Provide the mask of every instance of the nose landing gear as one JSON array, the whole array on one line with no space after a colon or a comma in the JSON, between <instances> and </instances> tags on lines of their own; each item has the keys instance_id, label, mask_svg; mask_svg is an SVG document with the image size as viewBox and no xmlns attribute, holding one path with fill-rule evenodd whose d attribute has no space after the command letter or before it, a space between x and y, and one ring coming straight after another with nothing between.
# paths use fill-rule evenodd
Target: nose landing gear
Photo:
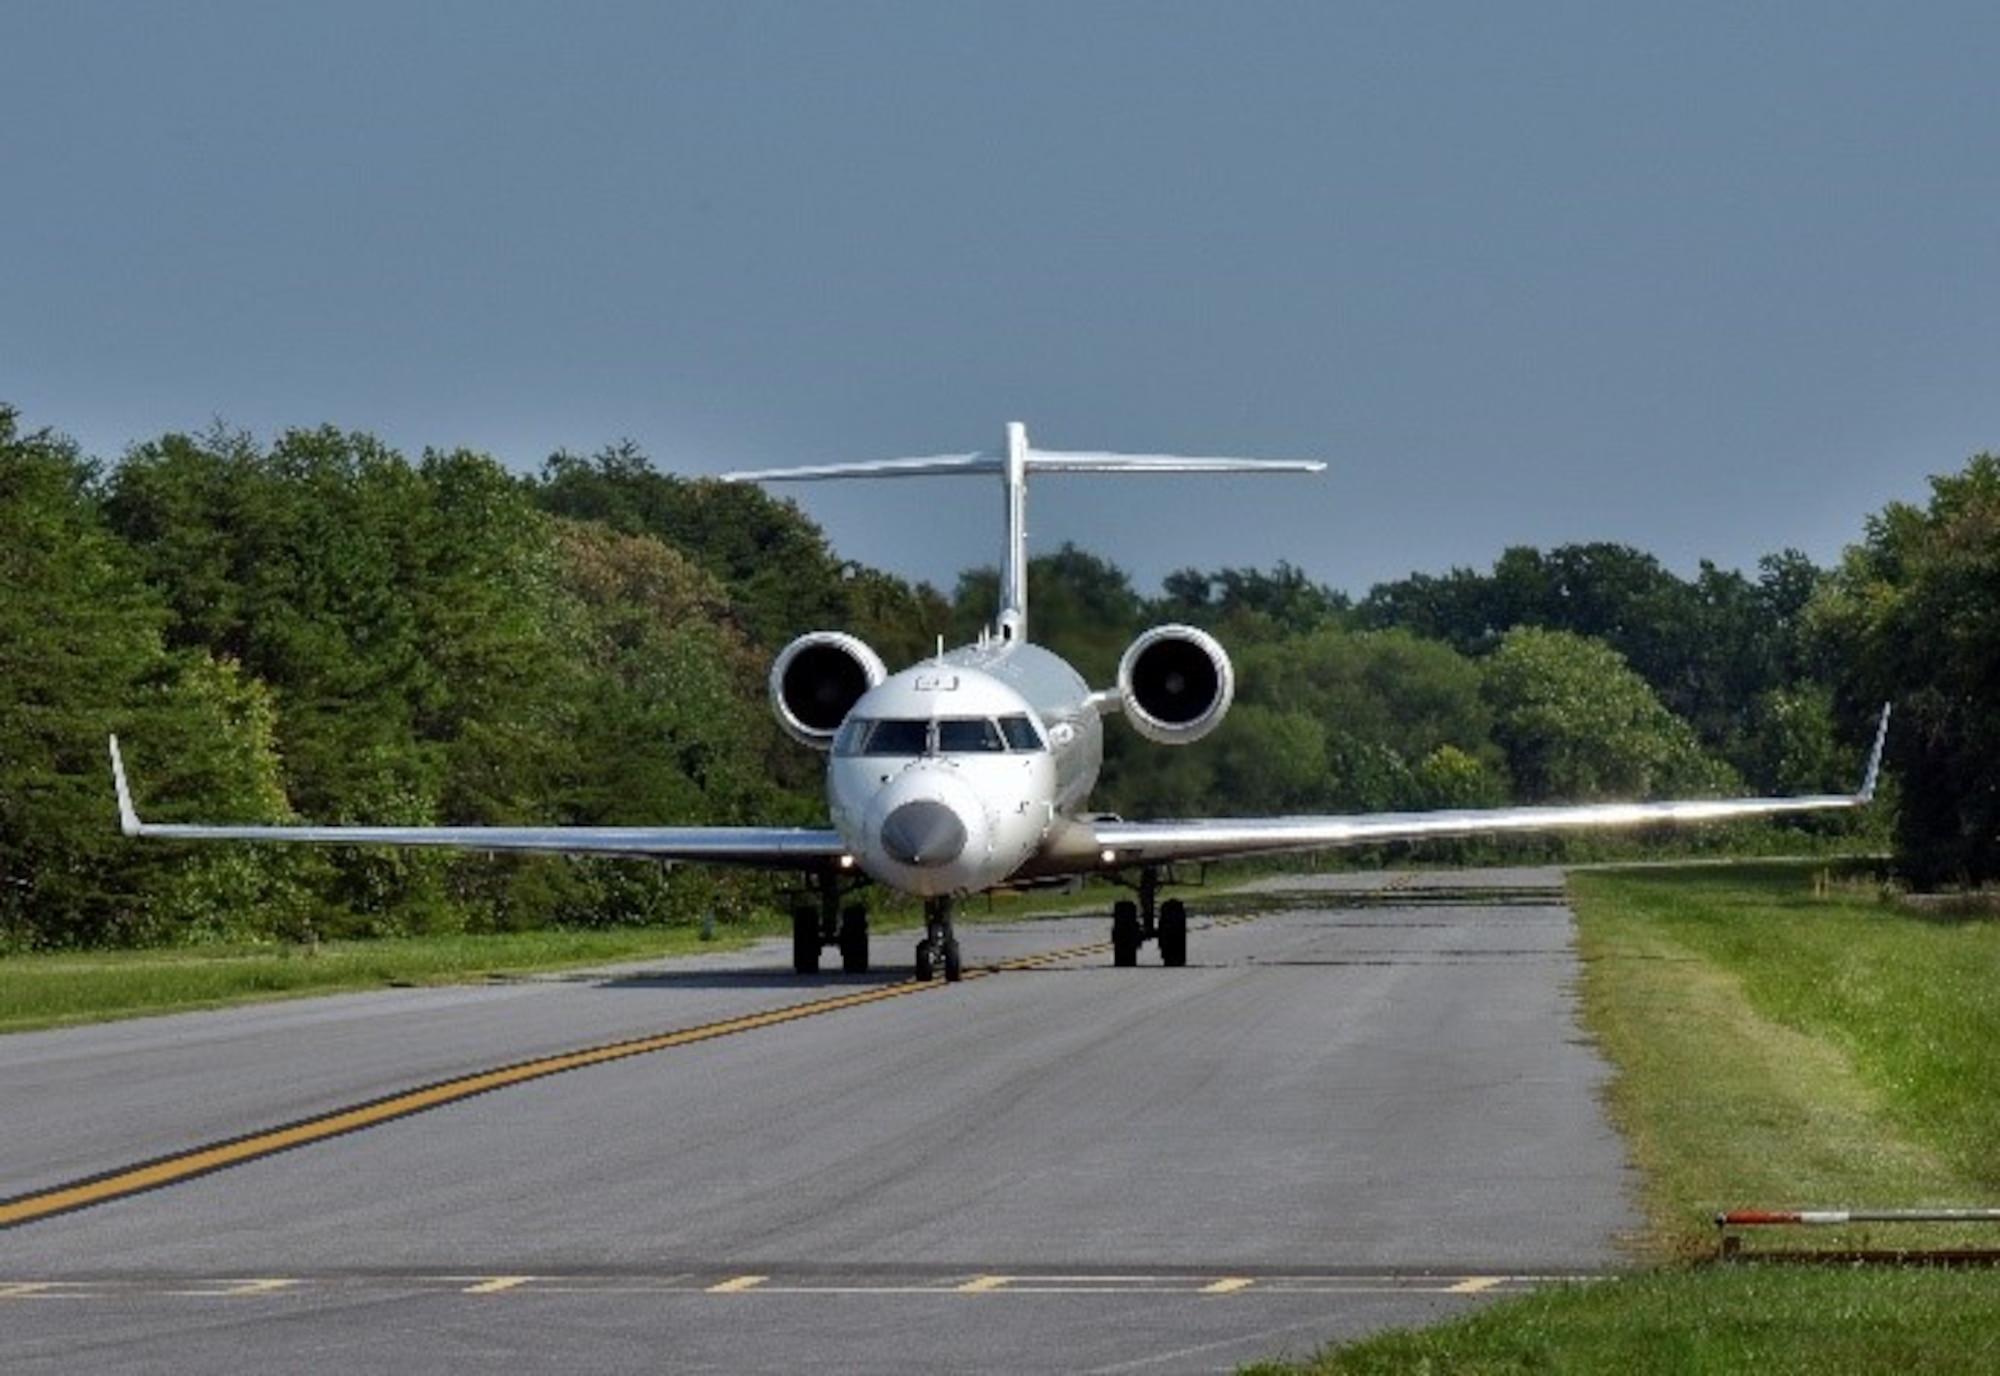
<instances>
[{"instance_id":1,"label":"nose landing gear","mask_svg":"<svg viewBox=\"0 0 2000 1376\"><path fill-rule=\"evenodd\" d=\"M955 900L949 897L933 897L925 901L926 934L916 945L914 975L917 982L928 982L940 965L946 982L953 983L961 981L963 973L960 951L953 929Z\"/></svg>"}]
</instances>

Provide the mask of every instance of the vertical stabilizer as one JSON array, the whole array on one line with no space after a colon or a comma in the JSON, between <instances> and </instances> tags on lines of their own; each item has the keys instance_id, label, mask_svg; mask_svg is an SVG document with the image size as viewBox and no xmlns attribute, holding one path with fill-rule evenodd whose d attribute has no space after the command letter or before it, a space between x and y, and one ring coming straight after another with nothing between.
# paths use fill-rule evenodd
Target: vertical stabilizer
<instances>
[{"instance_id":1,"label":"vertical stabilizer","mask_svg":"<svg viewBox=\"0 0 2000 1376\"><path fill-rule=\"evenodd\" d=\"M1006 450L1004 462L1005 544L1000 575L1000 602L995 625L996 634L1004 641L1025 640L1027 595L1026 490L1029 450L1024 422L1009 422L1006 428Z\"/></svg>"}]
</instances>

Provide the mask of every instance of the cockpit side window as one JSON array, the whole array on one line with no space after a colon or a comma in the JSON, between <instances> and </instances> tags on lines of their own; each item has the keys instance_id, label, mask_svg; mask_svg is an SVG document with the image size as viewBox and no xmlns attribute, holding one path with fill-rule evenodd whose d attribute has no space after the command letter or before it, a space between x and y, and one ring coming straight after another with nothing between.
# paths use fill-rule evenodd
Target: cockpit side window
<instances>
[{"instance_id":1,"label":"cockpit side window","mask_svg":"<svg viewBox=\"0 0 2000 1376\"><path fill-rule=\"evenodd\" d=\"M834 753L841 756L916 756L927 753L930 723L923 719L878 719L850 717L836 737Z\"/></svg>"},{"instance_id":2,"label":"cockpit side window","mask_svg":"<svg viewBox=\"0 0 2000 1376\"><path fill-rule=\"evenodd\" d=\"M1000 718L999 725L1009 749L1018 752L1036 752L1045 748L1043 741L1031 718L1025 714Z\"/></svg>"},{"instance_id":3,"label":"cockpit side window","mask_svg":"<svg viewBox=\"0 0 2000 1376\"><path fill-rule=\"evenodd\" d=\"M836 756L849 757L862 754L866 743L875 725L874 719L850 716L843 723L835 739L833 752Z\"/></svg>"},{"instance_id":4,"label":"cockpit side window","mask_svg":"<svg viewBox=\"0 0 2000 1376\"><path fill-rule=\"evenodd\" d=\"M878 756L918 756L928 752L930 722L922 719L889 718L878 720L857 753Z\"/></svg>"}]
</instances>

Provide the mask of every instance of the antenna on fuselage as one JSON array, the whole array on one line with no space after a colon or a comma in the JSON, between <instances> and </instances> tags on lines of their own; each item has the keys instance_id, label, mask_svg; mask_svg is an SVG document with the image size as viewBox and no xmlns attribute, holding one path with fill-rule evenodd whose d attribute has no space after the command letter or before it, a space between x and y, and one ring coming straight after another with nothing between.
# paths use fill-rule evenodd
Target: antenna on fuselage
<instances>
[{"instance_id":1,"label":"antenna on fuselage","mask_svg":"<svg viewBox=\"0 0 2000 1376\"><path fill-rule=\"evenodd\" d=\"M1324 462L1079 451L1042 451L1030 446L1024 422L1007 424L1005 449L998 453L984 452L719 474L722 481L784 481L855 478L953 476L999 473L1002 479L1005 504L1005 537L1000 574L1000 602L993 633L1004 642L1024 641L1027 634L1026 488L1030 472L1197 474L1232 473L1318 473L1326 467Z\"/></svg>"}]
</instances>

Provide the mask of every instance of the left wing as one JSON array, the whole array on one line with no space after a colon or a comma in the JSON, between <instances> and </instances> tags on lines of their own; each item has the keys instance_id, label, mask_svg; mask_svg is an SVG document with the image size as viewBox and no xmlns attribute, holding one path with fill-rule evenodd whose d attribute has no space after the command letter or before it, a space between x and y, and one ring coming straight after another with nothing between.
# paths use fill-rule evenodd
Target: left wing
<instances>
[{"instance_id":1,"label":"left wing","mask_svg":"<svg viewBox=\"0 0 2000 1376\"><path fill-rule=\"evenodd\" d=\"M1891 711L1885 704L1861 785L1853 794L1534 806L1424 812L1145 822L1099 820L1089 825L1106 868L1309 850L1392 841L1434 839L1479 835L1669 825L1864 807L1872 801L1878 781Z\"/></svg>"},{"instance_id":2,"label":"left wing","mask_svg":"<svg viewBox=\"0 0 2000 1376\"><path fill-rule=\"evenodd\" d=\"M162 839L348 844L599 855L755 866L773 869L818 870L841 867L847 856L839 834L831 829L744 827L656 827L358 826L148 823L136 813L116 736L109 745L122 832L127 836Z\"/></svg>"}]
</instances>

